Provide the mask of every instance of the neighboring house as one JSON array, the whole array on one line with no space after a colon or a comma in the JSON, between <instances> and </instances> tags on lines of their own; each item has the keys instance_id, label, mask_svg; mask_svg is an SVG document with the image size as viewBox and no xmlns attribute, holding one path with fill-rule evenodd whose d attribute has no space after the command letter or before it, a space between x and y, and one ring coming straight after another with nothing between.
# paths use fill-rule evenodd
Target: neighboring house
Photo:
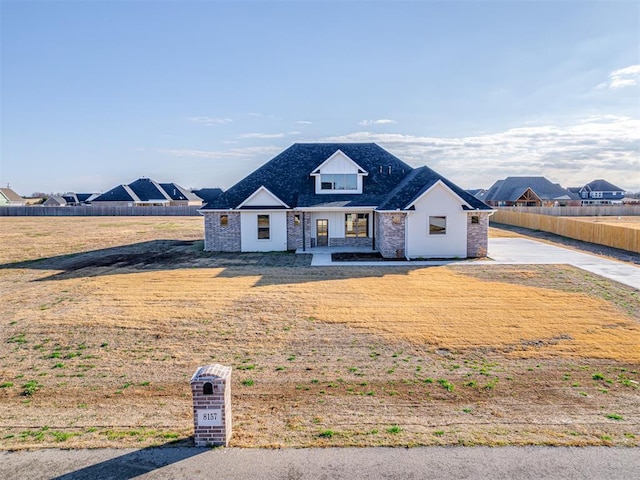
<instances>
[{"instance_id":1,"label":"neighboring house","mask_svg":"<svg viewBox=\"0 0 640 480\"><path fill-rule=\"evenodd\" d=\"M6 187L7 188L0 188L0 206L26 206L26 200L19 195L10 188Z\"/></svg>"},{"instance_id":2,"label":"neighboring house","mask_svg":"<svg viewBox=\"0 0 640 480\"><path fill-rule=\"evenodd\" d=\"M223 193L222 189L218 188L203 188L196 190L192 190L192 193L199 197L205 204L210 203Z\"/></svg>"},{"instance_id":3,"label":"neighboring house","mask_svg":"<svg viewBox=\"0 0 640 480\"><path fill-rule=\"evenodd\" d=\"M427 167L413 168L374 143L319 144L295 144L243 179L200 210L205 218L205 250L234 252L261 251L278 251L327 247L351 246L377 250L386 258L428 258L479 257L487 255L488 217L494 211L488 206Z\"/></svg>"},{"instance_id":4,"label":"neighboring house","mask_svg":"<svg viewBox=\"0 0 640 480\"><path fill-rule=\"evenodd\" d=\"M551 206L580 206L580 200L579 195L573 193L557 184L553 183L544 177L507 177L506 179L498 181L482 195L478 195L484 202L491 206L501 207L508 206L523 206L528 207Z\"/></svg>"},{"instance_id":5,"label":"neighboring house","mask_svg":"<svg viewBox=\"0 0 640 480\"><path fill-rule=\"evenodd\" d=\"M62 195L66 202L67 206L79 206L90 205L93 200L101 194L95 193L79 193L69 192Z\"/></svg>"},{"instance_id":6,"label":"neighboring house","mask_svg":"<svg viewBox=\"0 0 640 480\"><path fill-rule=\"evenodd\" d=\"M591 182L579 189L579 194L582 201L582 205L603 205L622 204L625 194L624 190L602 179L598 179Z\"/></svg>"},{"instance_id":7,"label":"neighboring house","mask_svg":"<svg viewBox=\"0 0 640 480\"><path fill-rule=\"evenodd\" d=\"M65 197L60 195L52 195L47 198L47 200L41 205L46 206L51 206L56 207L65 206L69 205Z\"/></svg>"},{"instance_id":8,"label":"neighboring house","mask_svg":"<svg viewBox=\"0 0 640 480\"><path fill-rule=\"evenodd\" d=\"M137 206L201 206L202 202L200 198L182 187L174 183L159 183L147 178L141 178L127 185L120 185L92 199L90 203L94 206L126 206L130 207Z\"/></svg>"}]
</instances>

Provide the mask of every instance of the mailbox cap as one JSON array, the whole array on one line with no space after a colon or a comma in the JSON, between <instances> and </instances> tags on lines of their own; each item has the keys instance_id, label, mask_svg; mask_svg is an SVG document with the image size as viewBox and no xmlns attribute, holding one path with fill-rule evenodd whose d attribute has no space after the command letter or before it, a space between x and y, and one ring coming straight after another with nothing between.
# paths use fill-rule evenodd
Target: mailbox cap
<instances>
[{"instance_id":1,"label":"mailbox cap","mask_svg":"<svg viewBox=\"0 0 640 480\"><path fill-rule=\"evenodd\" d=\"M218 364L212 364L210 365L202 366L197 368L194 374L191 379L191 382L198 381L206 380L225 379L229 379L231 372L231 367Z\"/></svg>"}]
</instances>

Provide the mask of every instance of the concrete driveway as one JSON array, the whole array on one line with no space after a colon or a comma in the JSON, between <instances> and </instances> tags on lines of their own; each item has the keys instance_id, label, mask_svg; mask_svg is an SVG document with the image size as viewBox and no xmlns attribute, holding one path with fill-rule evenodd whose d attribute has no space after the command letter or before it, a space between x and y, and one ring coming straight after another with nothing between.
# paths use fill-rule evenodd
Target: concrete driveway
<instances>
[{"instance_id":1,"label":"concrete driveway","mask_svg":"<svg viewBox=\"0 0 640 480\"><path fill-rule=\"evenodd\" d=\"M497 263L504 264L568 264L640 290L640 267L610 259L528 239L518 238L497 238L489 240L489 257Z\"/></svg>"},{"instance_id":2,"label":"concrete driveway","mask_svg":"<svg viewBox=\"0 0 640 480\"><path fill-rule=\"evenodd\" d=\"M491 260L483 261L457 260L429 261L419 261L335 262L331 261L331 251L314 251L311 266L372 266L379 267L402 266L432 266L454 264L458 265L499 264L568 264L640 290L640 266L609 259L533 240L522 238L490 238L489 243L489 251L488 255Z\"/></svg>"}]
</instances>

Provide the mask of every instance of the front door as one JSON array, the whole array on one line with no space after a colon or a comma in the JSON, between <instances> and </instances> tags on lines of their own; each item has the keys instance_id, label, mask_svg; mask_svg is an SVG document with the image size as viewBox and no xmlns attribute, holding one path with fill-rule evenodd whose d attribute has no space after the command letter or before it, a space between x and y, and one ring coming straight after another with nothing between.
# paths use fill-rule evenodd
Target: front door
<instances>
[{"instance_id":1,"label":"front door","mask_svg":"<svg viewBox=\"0 0 640 480\"><path fill-rule=\"evenodd\" d=\"M324 247L328 246L328 219L316 219L316 246L320 247Z\"/></svg>"}]
</instances>

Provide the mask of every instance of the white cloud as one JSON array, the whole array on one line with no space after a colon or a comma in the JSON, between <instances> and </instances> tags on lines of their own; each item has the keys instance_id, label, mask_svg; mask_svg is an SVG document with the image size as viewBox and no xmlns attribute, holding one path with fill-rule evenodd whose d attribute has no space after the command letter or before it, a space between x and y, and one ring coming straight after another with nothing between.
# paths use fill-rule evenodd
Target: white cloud
<instances>
[{"instance_id":1,"label":"white cloud","mask_svg":"<svg viewBox=\"0 0 640 480\"><path fill-rule=\"evenodd\" d=\"M307 125L311 125L312 123L311 121L301 120L300 120L296 122L296 124Z\"/></svg>"},{"instance_id":2,"label":"white cloud","mask_svg":"<svg viewBox=\"0 0 640 480\"><path fill-rule=\"evenodd\" d=\"M247 139L253 138L264 139L282 138L286 136L288 134L284 133L275 133L271 134L265 133L245 133L247 134L242 134L238 135L238 138Z\"/></svg>"},{"instance_id":3,"label":"white cloud","mask_svg":"<svg viewBox=\"0 0 640 480\"><path fill-rule=\"evenodd\" d=\"M346 135L323 138L326 142L375 142L388 149L403 160L415 166L426 164L466 188L491 186L497 179L515 175L543 175L566 186L580 185L597 178L604 178L625 189L640 190L640 120L633 118L607 115L602 117L591 117L567 126L547 125L518 127L501 132L462 137L447 138L366 132L356 132Z\"/></svg>"},{"instance_id":4,"label":"white cloud","mask_svg":"<svg viewBox=\"0 0 640 480\"><path fill-rule=\"evenodd\" d=\"M608 87L612 89L617 89L637 85L640 78L640 65L631 65L631 66L616 70L610 73Z\"/></svg>"},{"instance_id":5,"label":"white cloud","mask_svg":"<svg viewBox=\"0 0 640 480\"><path fill-rule=\"evenodd\" d=\"M367 126L370 125L376 125L393 124L398 123L394 120L388 119L379 119L377 120L363 120L359 122L359 125Z\"/></svg>"},{"instance_id":6,"label":"white cloud","mask_svg":"<svg viewBox=\"0 0 640 480\"><path fill-rule=\"evenodd\" d=\"M200 123L209 126L224 124L231 123L233 119L225 118L215 118L200 116L194 117L188 117L188 120L195 123Z\"/></svg>"},{"instance_id":7,"label":"white cloud","mask_svg":"<svg viewBox=\"0 0 640 480\"><path fill-rule=\"evenodd\" d=\"M182 158L200 158L220 160L235 159L251 159L260 155L272 155L280 152L282 148L273 146L258 146L254 147L235 148L225 151L211 151L180 149L160 149L158 152Z\"/></svg>"}]
</instances>

